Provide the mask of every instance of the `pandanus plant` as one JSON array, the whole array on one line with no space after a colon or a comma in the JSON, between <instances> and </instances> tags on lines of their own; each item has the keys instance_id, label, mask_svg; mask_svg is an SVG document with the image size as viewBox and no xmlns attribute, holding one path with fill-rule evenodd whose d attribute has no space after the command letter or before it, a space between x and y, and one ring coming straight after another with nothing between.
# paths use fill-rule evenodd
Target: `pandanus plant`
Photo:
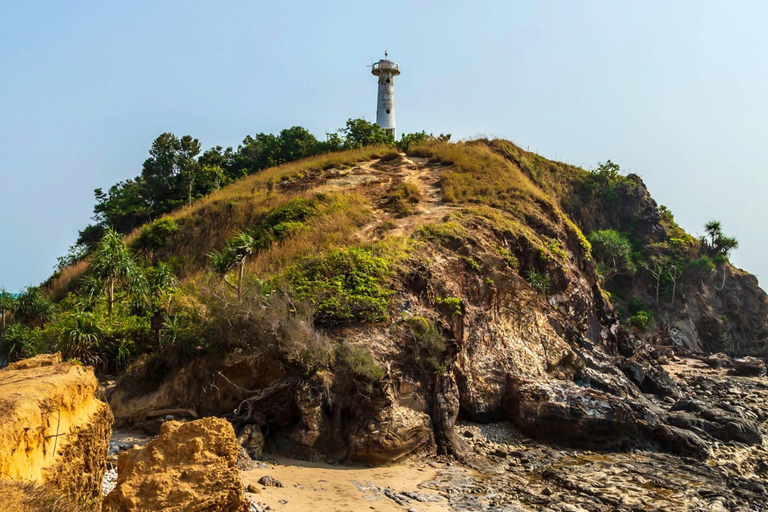
<instances>
[{"instance_id":1,"label":"pandanus plant","mask_svg":"<svg viewBox=\"0 0 768 512\"><path fill-rule=\"evenodd\" d=\"M233 238L228 241L225 247L222 251L214 251L209 254L210 265L217 274L222 277L223 281L233 289L237 291L238 300L242 299L242 288L245 262L249 256L267 247L271 241L268 235L260 231L256 232L252 231L239 231ZM237 268L238 275L236 284L229 281L229 275L233 268Z\"/></svg>"}]
</instances>

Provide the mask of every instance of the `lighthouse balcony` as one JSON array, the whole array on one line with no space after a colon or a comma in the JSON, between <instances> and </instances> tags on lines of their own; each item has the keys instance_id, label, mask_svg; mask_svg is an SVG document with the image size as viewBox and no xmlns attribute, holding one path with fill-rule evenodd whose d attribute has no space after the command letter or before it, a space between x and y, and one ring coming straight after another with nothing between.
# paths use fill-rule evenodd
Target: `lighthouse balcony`
<instances>
[{"instance_id":1,"label":"lighthouse balcony","mask_svg":"<svg viewBox=\"0 0 768 512\"><path fill-rule=\"evenodd\" d=\"M389 73L393 75L399 75L400 73L398 64L387 60L381 60L378 62L373 64L372 69L372 74L377 76L383 73Z\"/></svg>"}]
</instances>

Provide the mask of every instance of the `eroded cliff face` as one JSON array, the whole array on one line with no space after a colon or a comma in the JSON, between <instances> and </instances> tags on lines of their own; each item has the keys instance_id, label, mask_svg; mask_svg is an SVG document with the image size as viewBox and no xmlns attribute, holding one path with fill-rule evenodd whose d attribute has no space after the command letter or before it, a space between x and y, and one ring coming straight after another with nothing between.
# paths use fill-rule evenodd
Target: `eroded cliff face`
<instances>
[{"instance_id":1,"label":"eroded cliff face","mask_svg":"<svg viewBox=\"0 0 768 512\"><path fill-rule=\"evenodd\" d=\"M14 364L0 371L0 404L3 420L0 424L0 479L47 485L64 493L76 503L96 505L100 502L102 477L106 468L106 457L113 418L108 405L99 399L98 383L91 369L72 362L62 363L59 354L40 356Z\"/></svg>"}]
</instances>

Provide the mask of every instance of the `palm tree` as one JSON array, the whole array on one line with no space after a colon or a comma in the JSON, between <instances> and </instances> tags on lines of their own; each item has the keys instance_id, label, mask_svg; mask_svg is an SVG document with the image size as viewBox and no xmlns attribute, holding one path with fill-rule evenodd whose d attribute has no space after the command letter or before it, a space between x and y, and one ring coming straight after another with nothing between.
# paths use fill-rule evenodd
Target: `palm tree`
<instances>
[{"instance_id":1,"label":"palm tree","mask_svg":"<svg viewBox=\"0 0 768 512\"><path fill-rule=\"evenodd\" d=\"M16 307L16 300L13 294L4 289L0 289L0 330L5 331L6 327L6 314L12 317L14 311Z\"/></svg>"},{"instance_id":2,"label":"palm tree","mask_svg":"<svg viewBox=\"0 0 768 512\"><path fill-rule=\"evenodd\" d=\"M93 276L100 284L107 297L108 307L108 316L111 317L115 300L115 287L124 284L131 284L140 280L141 274L130 252L121 235L109 228L98 244L92 256L90 270Z\"/></svg>"},{"instance_id":3,"label":"palm tree","mask_svg":"<svg viewBox=\"0 0 768 512\"><path fill-rule=\"evenodd\" d=\"M240 300L242 295L242 284L244 272L244 267L248 256L263 249L268 246L271 240L264 232L250 232L240 231L230 240L222 252L216 251L210 252L209 257L211 266L218 275L222 276L225 283L237 291L238 300ZM236 285L229 281L228 274L233 267L238 267L238 280Z\"/></svg>"},{"instance_id":4,"label":"palm tree","mask_svg":"<svg viewBox=\"0 0 768 512\"><path fill-rule=\"evenodd\" d=\"M165 319L170 310L173 293L178 282L173 272L167 264L161 262L154 268L150 268L146 273L145 278L138 281L138 286L134 286L133 292L134 300L133 307L140 314L151 314L151 326L155 333L156 340L159 346L161 339L161 331L165 323Z\"/></svg>"}]
</instances>

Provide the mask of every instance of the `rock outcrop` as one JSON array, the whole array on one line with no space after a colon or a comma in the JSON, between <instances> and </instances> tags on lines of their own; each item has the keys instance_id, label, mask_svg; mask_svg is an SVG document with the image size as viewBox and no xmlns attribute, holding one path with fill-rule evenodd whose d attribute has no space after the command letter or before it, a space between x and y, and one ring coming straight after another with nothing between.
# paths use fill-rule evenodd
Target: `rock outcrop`
<instances>
[{"instance_id":1,"label":"rock outcrop","mask_svg":"<svg viewBox=\"0 0 768 512\"><path fill-rule=\"evenodd\" d=\"M245 497L237 466L239 448L233 428L228 421L218 418L205 418L187 423L172 421L164 423L157 438L141 448L136 448L120 453L118 461L118 477L115 488L105 498L103 512L123 512L159 510L170 512L196 511L215 512L248 512L249 502Z\"/></svg>"},{"instance_id":2,"label":"rock outcrop","mask_svg":"<svg viewBox=\"0 0 768 512\"><path fill-rule=\"evenodd\" d=\"M0 479L39 484L62 492L75 502L97 504L101 497L102 478L106 467L106 458L112 423L112 415L108 406L97 397L98 383L92 369L73 362L60 363L60 355L41 356L16 363L0 371L0 413L3 419L0 423Z\"/></svg>"}]
</instances>

